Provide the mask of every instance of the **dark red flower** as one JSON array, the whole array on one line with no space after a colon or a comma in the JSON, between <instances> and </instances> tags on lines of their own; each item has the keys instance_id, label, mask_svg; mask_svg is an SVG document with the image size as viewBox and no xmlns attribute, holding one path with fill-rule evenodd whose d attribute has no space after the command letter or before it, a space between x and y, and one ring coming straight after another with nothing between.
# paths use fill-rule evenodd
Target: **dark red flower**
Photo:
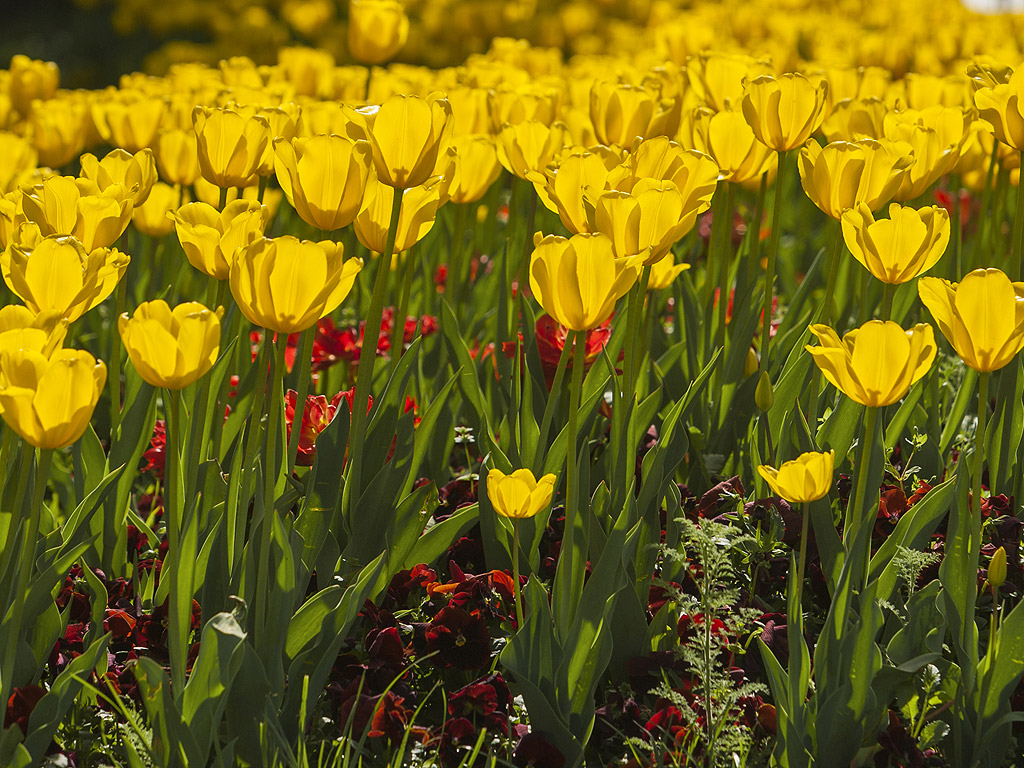
<instances>
[{"instance_id":1,"label":"dark red flower","mask_svg":"<svg viewBox=\"0 0 1024 768\"><path fill-rule=\"evenodd\" d=\"M531 730L520 738L513 754L513 764L519 768L562 768L565 764L565 755L545 737L541 731Z\"/></svg>"},{"instance_id":2,"label":"dark red flower","mask_svg":"<svg viewBox=\"0 0 1024 768\"><path fill-rule=\"evenodd\" d=\"M157 418L149 447L142 456L147 462L142 471L153 471L158 480L162 481L164 476L166 435L165 421Z\"/></svg>"},{"instance_id":3,"label":"dark red flower","mask_svg":"<svg viewBox=\"0 0 1024 768\"><path fill-rule=\"evenodd\" d=\"M354 738L358 738L365 732L369 738L385 738L392 743L400 742L409 725L413 711L404 706L404 698L389 691L377 696L369 696L361 693L350 696L341 705L338 721L339 728L344 732L349 732Z\"/></svg>"},{"instance_id":4,"label":"dark red flower","mask_svg":"<svg viewBox=\"0 0 1024 768\"><path fill-rule=\"evenodd\" d=\"M442 609L429 624L426 631L427 653L436 653L441 666L467 670L478 669L488 664L491 656L490 635L483 617L475 616L458 606L450 606Z\"/></svg>"},{"instance_id":5,"label":"dark red flower","mask_svg":"<svg viewBox=\"0 0 1024 768\"><path fill-rule=\"evenodd\" d=\"M305 407L303 411L296 462L299 466L312 466L316 453L315 442L320 433L333 421L339 404L343 399L351 410L354 394L354 388L337 394L328 402L324 395L307 395ZM286 433L290 441L296 407L297 391L289 389L285 395L285 409ZM367 413L372 405L372 395L368 400Z\"/></svg>"},{"instance_id":6,"label":"dark red flower","mask_svg":"<svg viewBox=\"0 0 1024 768\"><path fill-rule=\"evenodd\" d=\"M6 729L16 725L27 735L28 731L28 721L37 704L46 695L47 691L37 685L29 685L14 689L7 702L3 727Z\"/></svg>"},{"instance_id":7,"label":"dark red flower","mask_svg":"<svg viewBox=\"0 0 1024 768\"><path fill-rule=\"evenodd\" d=\"M112 633L114 641L120 642L128 639L131 635L137 623L135 618L124 610L114 609L107 609L105 613L104 624L104 631Z\"/></svg>"},{"instance_id":8,"label":"dark red flower","mask_svg":"<svg viewBox=\"0 0 1024 768\"><path fill-rule=\"evenodd\" d=\"M535 336L545 378L549 388L553 383L560 357L568 336L568 330L549 315L543 314L537 320L535 326ZM611 339L611 317L603 323L587 331L584 349L584 372L588 371ZM567 362L566 375L572 370L572 356Z\"/></svg>"},{"instance_id":9,"label":"dark red flower","mask_svg":"<svg viewBox=\"0 0 1024 768\"><path fill-rule=\"evenodd\" d=\"M288 336L286 343L285 354L284 358L287 371L291 372L294 366L297 353L297 347L300 334L294 333ZM254 330L250 332L250 348L252 361L255 362L263 342L263 330ZM276 343L278 335L275 333L273 339Z\"/></svg>"}]
</instances>

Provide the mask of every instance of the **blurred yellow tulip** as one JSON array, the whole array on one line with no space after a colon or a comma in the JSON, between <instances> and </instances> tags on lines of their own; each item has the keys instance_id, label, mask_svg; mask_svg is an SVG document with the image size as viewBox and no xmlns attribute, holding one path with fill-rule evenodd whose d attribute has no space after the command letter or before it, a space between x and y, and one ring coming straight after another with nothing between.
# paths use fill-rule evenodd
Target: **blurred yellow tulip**
<instances>
[{"instance_id":1,"label":"blurred yellow tulip","mask_svg":"<svg viewBox=\"0 0 1024 768\"><path fill-rule=\"evenodd\" d=\"M832 328L819 324L811 325L810 330L818 338L820 346L806 346L825 378L853 401L869 407L885 406L898 401L906 394L911 385L927 373L936 355L933 328L927 324L917 324L908 331L892 321L871 320L840 338Z\"/></svg>"},{"instance_id":2,"label":"blurred yellow tulip","mask_svg":"<svg viewBox=\"0 0 1024 768\"><path fill-rule=\"evenodd\" d=\"M844 239L853 256L881 282L894 285L907 282L933 267L944 253L950 239L950 225L948 213L944 208L932 206L916 210L893 203L888 207L889 218L876 220L869 207L862 203L856 208L844 212L841 220Z\"/></svg>"},{"instance_id":3,"label":"blurred yellow tulip","mask_svg":"<svg viewBox=\"0 0 1024 768\"><path fill-rule=\"evenodd\" d=\"M290 141L277 140L274 145L277 179L285 195L303 221L325 232L343 228L353 221L360 207L366 188L372 160L370 147L367 141L354 141L338 135L320 135L309 138L297 138Z\"/></svg>"},{"instance_id":4,"label":"blurred yellow tulip","mask_svg":"<svg viewBox=\"0 0 1024 768\"><path fill-rule=\"evenodd\" d=\"M53 97L59 84L60 72L56 63L36 60L21 54L12 56L8 69L8 79L7 88L14 106L22 115L29 115L34 100L46 100Z\"/></svg>"},{"instance_id":5,"label":"blurred yellow tulip","mask_svg":"<svg viewBox=\"0 0 1024 768\"><path fill-rule=\"evenodd\" d=\"M32 144L24 138L13 133L0 130L0 194L5 194L16 188L23 181L24 177L37 167L38 154Z\"/></svg>"},{"instance_id":6,"label":"blurred yellow tulip","mask_svg":"<svg viewBox=\"0 0 1024 768\"><path fill-rule=\"evenodd\" d=\"M777 469L767 465L758 465L758 472L775 494L790 503L806 503L814 501L827 495L833 479L835 451L827 452L807 452L790 461L785 462Z\"/></svg>"},{"instance_id":7,"label":"blurred yellow tulip","mask_svg":"<svg viewBox=\"0 0 1024 768\"><path fill-rule=\"evenodd\" d=\"M168 214L175 210L178 205L180 191L169 185L159 182L153 186L145 202L140 206L134 207L132 215L132 223L139 232L150 237L163 237L171 233L174 229L174 225Z\"/></svg>"},{"instance_id":8,"label":"blurred yellow tulip","mask_svg":"<svg viewBox=\"0 0 1024 768\"><path fill-rule=\"evenodd\" d=\"M670 252L663 258L652 265L648 285L648 291L658 291L669 287L682 271L689 269L691 265L687 263L675 264L673 256Z\"/></svg>"},{"instance_id":9,"label":"blurred yellow tulip","mask_svg":"<svg viewBox=\"0 0 1024 768\"><path fill-rule=\"evenodd\" d=\"M517 177L540 183L543 179L543 171L562 151L568 138L567 127L558 121L551 125L538 121L527 120L514 124L504 124L497 136L497 150L498 158L504 168Z\"/></svg>"},{"instance_id":10,"label":"blurred yellow tulip","mask_svg":"<svg viewBox=\"0 0 1024 768\"><path fill-rule=\"evenodd\" d=\"M219 280L229 278L231 263L237 250L262 237L270 217L269 210L255 201L236 200L227 204L221 213L212 206L201 202L190 203L169 214L187 259L191 265L200 271Z\"/></svg>"},{"instance_id":11,"label":"blurred yellow tulip","mask_svg":"<svg viewBox=\"0 0 1024 768\"><path fill-rule=\"evenodd\" d=\"M756 179L777 166L777 153L758 139L741 113L727 110L715 113L705 107L693 111L689 127L690 140L693 148L711 157L718 166L722 180L742 183Z\"/></svg>"},{"instance_id":12,"label":"blurred yellow tulip","mask_svg":"<svg viewBox=\"0 0 1024 768\"><path fill-rule=\"evenodd\" d=\"M59 350L49 357L28 348L0 353L0 416L28 444L41 449L53 449L70 445L78 440L87 428L106 381L106 365L87 352L74 350Z\"/></svg>"},{"instance_id":13,"label":"blurred yellow tulip","mask_svg":"<svg viewBox=\"0 0 1024 768\"><path fill-rule=\"evenodd\" d=\"M196 134L192 129L170 129L161 131L156 139L155 158L160 176L168 183L186 186L192 185L200 175Z\"/></svg>"},{"instance_id":14,"label":"blurred yellow tulip","mask_svg":"<svg viewBox=\"0 0 1024 768\"><path fill-rule=\"evenodd\" d=\"M409 249L431 230L435 222L438 209L446 200L445 192L446 184L443 176L433 176L424 184L403 190L401 208L395 238L393 253L397 254ZM359 242L374 253L383 254L386 249L388 230L393 210L394 195L390 188L371 178L361 208L354 221L354 229Z\"/></svg>"},{"instance_id":15,"label":"blurred yellow tulip","mask_svg":"<svg viewBox=\"0 0 1024 768\"><path fill-rule=\"evenodd\" d=\"M507 475L497 468L489 470L487 477L487 496L495 512L499 515L507 518L520 519L532 517L548 507L551 501L557 476L549 473L538 479L530 469L519 469Z\"/></svg>"},{"instance_id":16,"label":"blurred yellow tulip","mask_svg":"<svg viewBox=\"0 0 1024 768\"><path fill-rule=\"evenodd\" d=\"M126 312L118 318L118 331L132 364L143 379L152 386L170 389L181 389L193 383L207 373L215 363L219 352L222 306L213 312L198 302L182 303L172 309L164 300L156 300L140 304L130 318Z\"/></svg>"},{"instance_id":17,"label":"blurred yellow tulip","mask_svg":"<svg viewBox=\"0 0 1024 768\"><path fill-rule=\"evenodd\" d=\"M1024 346L1024 283L1012 281L999 269L980 269L971 272L958 284L932 277L921 278L918 283L918 291L921 299L932 315L941 331L961 359L969 366L980 372L991 372L1005 367Z\"/></svg>"},{"instance_id":18,"label":"blurred yellow tulip","mask_svg":"<svg viewBox=\"0 0 1024 768\"><path fill-rule=\"evenodd\" d=\"M381 64L391 59L404 45L408 36L409 22L404 6L397 0L352 0L349 4L348 29L348 45L350 54L358 61L369 64Z\"/></svg>"},{"instance_id":19,"label":"blurred yellow tulip","mask_svg":"<svg viewBox=\"0 0 1024 768\"><path fill-rule=\"evenodd\" d=\"M592 86L590 96L590 116L596 135L601 144L630 147L638 137L644 139L659 135L672 135L678 127L679 113L675 100L661 100L657 93L644 87L609 81L598 81Z\"/></svg>"},{"instance_id":20,"label":"blurred yellow tulip","mask_svg":"<svg viewBox=\"0 0 1024 768\"><path fill-rule=\"evenodd\" d=\"M126 91L116 91L112 97L99 99L93 102L91 113L93 121L99 134L105 142L133 154L143 149L154 145L161 129L166 125L168 114L168 101L163 95L147 95L140 92Z\"/></svg>"},{"instance_id":21,"label":"blurred yellow tulip","mask_svg":"<svg viewBox=\"0 0 1024 768\"><path fill-rule=\"evenodd\" d=\"M451 140L461 164L459 176L449 190L451 201L460 204L479 201L500 175L502 167L499 163L495 141L490 135L472 134L474 135L457 135Z\"/></svg>"}]
</instances>

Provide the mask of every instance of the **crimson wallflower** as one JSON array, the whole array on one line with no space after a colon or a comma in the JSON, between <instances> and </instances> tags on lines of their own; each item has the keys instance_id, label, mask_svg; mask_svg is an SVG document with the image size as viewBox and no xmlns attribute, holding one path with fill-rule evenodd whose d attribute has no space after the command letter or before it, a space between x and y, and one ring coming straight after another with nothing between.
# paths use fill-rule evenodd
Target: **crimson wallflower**
<instances>
[{"instance_id":1,"label":"crimson wallflower","mask_svg":"<svg viewBox=\"0 0 1024 768\"><path fill-rule=\"evenodd\" d=\"M549 389L553 383L560 357L568 336L568 330L549 315L545 314L539 317L535 324L535 336L544 375ZM586 340L584 350L584 372L588 371L611 339L611 317L605 322L586 332ZM572 356L567 362L566 376L572 367Z\"/></svg>"},{"instance_id":2,"label":"crimson wallflower","mask_svg":"<svg viewBox=\"0 0 1024 768\"><path fill-rule=\"evenodd\" d=\"M508 731L508 711L511 701L511 696L506 683L500 674L494 673L469 684L451 694L448 698L448 714L454 717L462 717L472 720L477 727L486 727L491 733L504 733Z\"/></svg>"},{"instance_id":3,"label":"crimson wallflower","mask_svg":"<svg viewBox=\"0 0 1024 768\"><path fill-rule=\"evenodd\" d=\"M303 412L300 430L296 463L301 466L312 466L316 455L316 440L319 435L333 421L340 403L344 400L347 404L350 412L354 395L354 389L337 393L329 402L324 395L308 395ZM285 407L286 433L290 441L296 407L297 391L289 389L285 395ZM372 402L372 396L368 399L367 411L369 412Z\"/></svg>"},{"instance_id":4,"label":"crimson wallflower","mask_svg":"<svg viewBox=\"0 0 1024 768\"><path fill-rule=\"evenodd\" d=\"M166 427L164 419L157 419L154 425L154 429L149 446L142 456L147 462L142 471L153 471L157 479L162 481L164 476L166 437Z\"/></svg>"},{"instance_id":5,"label":"crimson wallflower","mask_svg":"<svg viewBox=\"0 0 1024 768\"><path fill-rule=\"evenodd\" d=\"M287 371L291 372L295 362L300 334L294 333L287 336L284 359ZM263 342L263 330L254 330L250 332L250 344L251 358L254 363L256 360ZM272 338L276 342L279 335L275 333Z\"/></svg>"},{"instance_id":6,"label":"crimson wallflower","mask_svg":"<svg viewBox=\"0 0 1024 768\"><path fill-rule=\"evenodd\" d=\"M377 696L371 696L359 693L352 695L341 704L338 721L339 726L343 731L350 728L350 733L357 738L365 732L369 738L385 738L392 743L400 742L409 725L413 711L404 705L404 698L389 691Z\"/></svg>"},{"instance_id":7,"label":"crimson wallflower","mask_svg":"<svg viewBox=\"0 0 1024 768\"><path fill-rule=\"evenodd\" d=\"M319 373L342 361L356 366L360 357L365 331L365 322L359 322L358 327L348 326L336 326L330 318L323 318L318 322L313 343L312 360L312 369L314 373ZM421 318L407 317L403 331L403 346L411 343L418 333L425 337L436 333L440 327L438 317L424 314ZM381 323L377 338L377 356L385 356L389 353L391 344L391 334L394 323L394 308L388 306L383 312Z\"/></svg>"},{"instance_id":8,"label":"crimson wallflower","mask_svg":"<svg viewBox=\"0 0 1024 768\"><path fill-rule=\"evenodd\" d=\"M46 695L47 691L37 685L28 685L19 688L15 688L7 701L3 726L5 730L16 725L27 735L29 718L40 700Z\"/></svg>"},{"instance_id":9,"label":"crimson wallflower","mask_svg":"<svg viewBox=\"0 0 1024 768\"><path fill-rule=\"evenodd\" d=\"M478 669L488 664L491 656L490 634L482 617L474 615L457 606L449 606L442 609L426 627L426 645L428 653L436 653L441 666L467 670Z\"/></svg>"}]
</instances>

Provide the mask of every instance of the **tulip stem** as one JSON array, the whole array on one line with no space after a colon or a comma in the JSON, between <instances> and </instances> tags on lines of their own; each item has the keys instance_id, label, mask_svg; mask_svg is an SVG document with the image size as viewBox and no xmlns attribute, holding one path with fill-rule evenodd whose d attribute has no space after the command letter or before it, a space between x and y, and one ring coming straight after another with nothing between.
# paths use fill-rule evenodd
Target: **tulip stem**
<instances>
[{"instance_id":1,"label":"tulip stem","mask_svg":"<svg viewBox=\"0 0 1024 768\"><path fill-rule=\"evenodd\" d=\"M1020 184L1018 184L1015 203L1015 214L1013 228L1013 258L1012 263L1017 271L1016 280L1024 279L1024 193ZM1024 169L1024 150L1020 153L1021 169Z\"/></svg>"},{"instance_id":2,"label":"tulip stem","mask_svg":"<svg viewBox=\"0 0 1024 768\"><path fill-rule=\"evenodd\" d=\"M977 424L975 438L975 447L973 489L971 508L972 514L980 514L982 494L982 475L986 452L985 433L987 428L988 402L988 387L990 374L986 372L979 372L979 385Z\"/></svg>"},{"instance_id":3,"label":"tulip stem","mask_svg":"<svg viewBox=\"0 0 1024 768\"><path fill-rule=\"evenodd\" d=\"M394 309L390 343L390 364L392 375L396 369L404 350L405 325L416 264L416 252L413 248L404 253L403 277L399 300Z\"/></svg>"},{"instance_id":4,"label":"tulip stem","mask_svg":"<svg viewBox=\"0 0 1024 768\"><path fill-rule=\"evenodd\" d=\"M750 254L748 272L748 277L752 280L759 266L760 256L760 236L768 178L768 173L762 173L758 193L752 218L748 224L748 230L747 235L750 239Z\"/></svg>"},{"instance_id":5,"label":"tulip stem","mask_svg":"<svg viewBox=\"0 0 1024 768\"><path fill-rule=\"evenodd\" d=\"M627 315L626 359L623 393L623 400L635 394L639 373L639 369L645 352L639 333L650 278L651 266L645 265L639 279L631 290L628 297Z\"/></svg>"},{"instance_id":6,"label":"tulip stem","mask_svg":"<svg viewBox=\"0 0 1024 768\"><path fill-rule=\"evenodd\" d=\"M18 564L18 579L13 596L11 623L7 626L13 631L9 636L12 640L3 645L3 664L0 668L0 700L7 702L11 692L11 683L17 656L23 611L35 560L42 502L46 483L48 479L53 455L53 449L41 449L36 460L35 480L28 519L25 524L25 536L22 541L21 555ZM33 458L34 450L28 443L24 443L23 454L27 460ZM18 486L27 485L28 467L24 466L21 474L25 481Z\"/></svg>"},{"instance_id":7,"label":"tulip stem","mask_svg":"<svg viewBox=\"0 0 1024 768\"><path fill-rule=\"evenodd\" d=\"M892 310L895 290L895 285L890 283L883 284L883 297L880 316L880 320L887 321L891 319Z\"/></svg>"},{"instance_id":8,"label":"tulip stem","mask_svg":"<svg viewBox=\"0 0 1024 768\"><path fill-rule=\"evenodd\" d=\"M804 587L809 519L810 514L809 505L805 503L802 516L801 529L800 546L796 587L798 596L797 601L798 606L802 604L800 596Z\"/></svg>"},{"instance_id":9,"label":"tulip stem","mask_svg":"<svg viewBox=\"0 0 1024 768\"><path fill-rule=\"evenodd\" d=\"M465 249L465 239L466 223L469 204L455 204L454 208L453 227L451 242L451 252L448 262L448 268L445 292L454 313L459 308L463 274L463 257Z\"/></svg>"},{"instance_id":10,"label":"tulip stem","mask_svg":"<svg viewBox=\"0 0 1024 768\"><path fill-rule=\"evenodd\" d=\"M866 584L869 561L868 555L870 544L870 536L863 528L870 526L877 513L877 502L873 511L868 505L862 519L857 517L861 507L865 505L865 499L868 492L867 484L875 429L878 413L878 407L869 406L865 408L863 437L858 457L857 476L853 494L849 500L846 521L849 532L847 542L848 550L856 544L858 538L864 538L864 556L858 551L855 555L863 561L855 566L860 585ZM878 497L878 488L874 491L876 502Z\"/></svg>"},{"instance_id":11,"label":"tulip stem","mask_svg":"<svg viewBox=\"0 0 1024 768\"><path fill-rule=\"evenodd\" d=\"M568 333L560 353L554 378L546 401L538 439L538 446L545 446L549 445L547 438L555 411L561 395L564 377L573 346L571 337ZM539 452L535 455L533 471L538 475L542 468L543 453Z\"/></svg>"},{"instance_id":12,"label":"tulip stem","mask_svg":"<svg viewBox=\"0 0 1024 768\"><path fill-rule=\"evenodd\" d=\"M296 401L291 430L288 436L287 445L287 476L291 477L295 467L301 430L305 414L306 402L309 392L312 349L316 334L317 325L302 331L299 343L300 353Z\"/></svg>"},{"instance_id":13,"label":"tulip stem","mask_svg":"<svg viewBox=\"0 0 1024 768\"><path fill-rule=\"evenodd\" d=\"M829 263L829 270L825 289L824 300L821 306L821 313L818 322L827 325L831 325L832 315L832 300L844 246L844 241L841 224L838 220L834 220L835 234L834 241ZM817 428L819 399L821 394L821 371L816 364L813 368L810 390L810 401L808 411L808 426L816 432Z\"/></svg>"},{"instance_id":14,"label":"tulip stem","mask_svg":"<svg viewBox=\"0 0 1024 768\"><path fill-rule=\"evenodd\" d=\"M513 534L512 554L513 566L514 596L517 624L517 631L521 630L524 625L524 616L520 583L519 554L519 537L518 518L512 518Z\"/></svg>"},{"instance_id":15,"label":"tulip stem","mask_svg":"<svg viewBox=\"0 0 1024 768\"><path fill-rule=\"evenodd\" d=\"M349 472L342 496L346 511L350 511L350 502L358 499L361 488L361 471L367 421L367 406L371 392L373 381L378 339L389 275L403 199L403 190L395 187L390 222L384 252L380 257L372 294L364 325L363 340L359 358L352 413L352 420L349 444Z\"/></svg>"},{"instance_id":16,"label":"tulip stem","mask_svg":"<svg viewBox=\"0 0 1024 768\"><path fill-rule=\"evenodd\" d=\"M183 510L181 492L181 479L182 471L179 447L182 427L180 416L180 390L167 389L165 405L165 460L164 515L168 544L168 556L174 568L175 582L177 582L179 569L190 569L195 564L187 562L182 556ZM168 618L169 622L168 641L172 683L175 699L179 701L184 689L191 607L191 594L184 594L176 587L169 590L169 603Z\"/></svg>"},{"instance_id":17,"label":"tulip stem","mask_svg":"<svg viewBox=\"0 0 1024 768\"><path fill-rule=\"evenodd\" d=\"M781 224L781 213L786 161L786 155L785 151L778 151L778 168L773 199L773 215L766 269L762 313L760 373L767 371L769 364L771 314L776 264Z\"/></svg>"},{"instance_id":18,"label":"tulip stem","mask_svg":"<svg viewBox=\"0 0 1024 768\"><path fill-rule=\"evenodd\" d=\"M110 405L110 444L112 445L118 437L121 411L121 340L117 327L119 318L125 309L127 286L126 276L122 276L118 283L115 294L115 312L110 331L111 338L110 361L107 380L109 389Z\"/></svg>"},{"instance_id":19,"label":"tulip stem","mask_svg":"<svg viewBox=\"0 0 1024 768\"><path fill-rule=\"evenodd\" d=\"M223 212L225 208L227 203L228 189L225 187L219 187L218 212ZM241 197L241 193L239 196Z\"/></svg>"},{"instance_id":20,"label":"tulip stem","mask_svg":"<svg viewBox=\"0 0 1024 768\"><path fill-rule=\"evenodd\" d=\"M719 291L715 346L724 348L726 343L726 324L730 279L731 246L733 205L733 184L724 181L712 203L717 204L714 209L712 224L717 223L717 218L721 217L723 221L714 233L717 237L713 241L715 252L714 257L718 262Z\"/></svg>"},{"instance_id":21,"label":"tulip stem","mask_svg":"<svg viewBox=\"0 0 1024 768\"><path fill-rule=\"evenodd\" d=\"M241 483L238 501L240 518L244 521L248 516L249 495L254 467L255 454L263 411L267 384L269 351L271 344L269 331L264 328L261 343L256 362L256 374L255 389L247 421L248 427L243 458ZM240 542L233 544L229 540L229 553L236 553L232 558L232 568L237 557Z\"/></svg>"},{"instance_id":22,"label":"tulip stem","mask_svg":"<svg viewBox=\"0 0 1024 768\"><path fill-rule=\"evenodd\" d=\"M280 418L279 408L283 398L283 384L287 343L287 335L281 334L282 338L273 343L274 357L270 389L266 398L267 431L263 462L264 496L260 541L260 556L257 574L256 606L258 630L262 636L270 618L267 614L267 583L270 567L270 550L275 517L275 492L279 472L275 471L275 460L278 429Z\"/></svg>"}]
</instances>

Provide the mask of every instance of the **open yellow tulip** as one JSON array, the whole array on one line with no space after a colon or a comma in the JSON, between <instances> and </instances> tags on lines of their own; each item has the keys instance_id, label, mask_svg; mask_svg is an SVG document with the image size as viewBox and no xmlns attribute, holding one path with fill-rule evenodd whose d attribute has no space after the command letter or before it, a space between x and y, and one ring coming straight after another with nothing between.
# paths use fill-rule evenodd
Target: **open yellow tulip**
<instances>
[{"instance_id":1,"label":"open yellow tulip","mask_svg":"<svg viewBox=\"0 0 1024 768\"><path fill-rule=\"evenodd\" d=\"M929 370L936 354L933 328L927 324L917 324L907 332L895 322L872 320L840 337L831 327L818 324L810 326L810 330L819 340L820 346L806 346L824 377L852 400L866 406L873 407L889 405L901 399L913 384Z\"/></svg>"},{"instance_id":2,"label":"open yellow tulip","mask_svg":"<svg viewBox=\"0 0 1024 768\"><path fill-rule=\"evenodd\" d=\"M230 264L236 250L262 236L270 217L269 209L255 201L240 199L228 203L222 212L218 212L213 206L200 202L188 204L169 214L174 223L178 238L190 264L200 271L217 279L225 279L229 276Z\"/></svg>"},{"instance_id":3,"label":"open yellow tulip","mask_svg":"<svg viewBox=\"0 0 1024 768\"><path fill-rule=\"evenodd\" d=\"M42 450L60 448L76 442L86 430L106 380L106 365L85 351L59 350L50 357L31 349L0 352L0 416L27 443Z\"/></svg>"},{"instance_id":4,"label":"open yellow tulip","mask_svg":"<svg viewBox=\"0 0 1024 768\"><path fill-rule=\"evenodd\" d=\"M436 175L436 169L448 149L452 130L451 107L447 100L436 95L426 99L415 96L398 94L391 97L382 104L374 117L370 137L373 160L379 181L391 187L405 189L423 184L431 176Z\"/></svg>"},{"instance_id":5,"label":"open yellow tulip","mask_svg":"<svg viewBox=\"0 0 1024 768\"><path fill-rule=\"evenodd\" d=\"M126 312L118 318L118 330L133 365L141 377L152 386L170 389L182 389L205 375L216 361L219 349L222 308L212 311L196 301L180 304L172 310L164 300L141 303L130 318Z\"/></svg>"},{"instance_id":6,"label":"open yellow tulip","mask_svg":"<svg viewBox=\"0 0 1024 768\"><path fill-rule=\"evenodd\" d=\"M939 278L924 277L917 283L921 300L930 311L940 330L963 361L969 366L982 373L998 370L1007 365L1024 346L1024 283L1012 281L999 269L980 269L969 273L958 285Z\"/></svg>"},{"instance_id":7,"label":"open yellow tulip","mask_svg":"<svg viewBox=\"0 0 1024 768\"><path fill-rule=\"evenodd\" d=\"M500 469L490 469L487 478L487 495L496 513L506 518L519 519L533 517L549 505L553 494L556 478L555 474L545 474L539 479L528 469L519 469L506 476Z\"/></svg>"},{"instance_id":8,"label":"open yellow tulip","mask_svg":"<svg viewBox=\"0 0 1024 768\"><path fill-rule=\"evenodd\" d=\"M906 143L865 139L853 142L839 141L820 147L815 140L808 141L799 154L798 167L804 191L816 206L832 218L838 219L845 210L851 209L862 203L874 211L891 200L914 162L912 148Z\"/></svg>"},{"instance_id":9,"label":"open yellow tulip","mask_svg":"<svg viewBox=\"0 0 1024 768\"><path fill-rule=\"evenodd\" d=\"M879 280L888 284L902 284L928 270L938 262L948 245L950 234L949 216L945 209L933 206L917 210L894 203L889 206L889 219L875 219L869 207L862 203L855 209L844 212L842 216L842 229L845 241L853 256Z\"/></svg>"},{"instance_id":10,"label":"open yellow tulip","mask_svg":"<svg viewBox=\"0 0 1024 768\"><path fill-rule=\"evenodd\" d=\"M761 465L757 467L759 473L775 494L790 503L807 503L823 497L828 493L833 478L835 451L827 452L807 452L790 461L785 462L777 469L767 465Z\"/></svg>"},{"instance_id":11,"label":"open yellow tulip","mask_svg":"<svg viewBox=\"0 0 1024 768\"><path fill-rule=\"evenodd\" d=\"M746 83L741 105L743 115L756 137L764 144L777 151L786 151L804 144L818 128L824 118L827 89L827 81L815 82L796 72L775 77L763 75Z\"/></svg>"}]
</instances>

